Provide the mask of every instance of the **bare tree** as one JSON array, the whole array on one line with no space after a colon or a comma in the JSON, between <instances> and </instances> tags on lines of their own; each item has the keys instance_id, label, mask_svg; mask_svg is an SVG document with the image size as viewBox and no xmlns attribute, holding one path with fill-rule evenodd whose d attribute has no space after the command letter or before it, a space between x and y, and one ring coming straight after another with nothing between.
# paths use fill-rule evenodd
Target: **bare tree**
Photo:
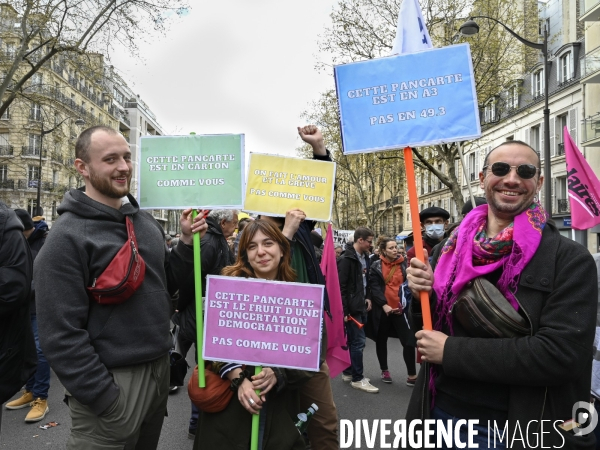
<instances>
[{"instance_id":1,"label":"bare tree","mask_svg":"<svg viewBox=\"0 0 600 450\"><path fill-rule=\"evenodd\" d=\"M108 54L109 49L115 45L124 45L133 54L137 53L136 39L142 39L148 35L149 28L159 32L164 31L167 19L172 15L185 13L187 6L186 0L13 0L8 4L0 4L0 31L2 35L0 58L0 66L3 72L0 81L0 116L2 116L11 104L20 96L27 93L28 81L45 65L58 55L83 61L93 52ZM97 70L98 66L91 64L81 70ZM101 79L101 74L92 79ZM89 73L85 78L92 78Z\"/></svg>"},{"instance_id":2,"label":"bare tree","mask_svg":"<svg viewBox=\"0 0 600 450\"><path fill-rule=\"evenodd\" d=\"M316 124L322 131L326 145L337 165L335 198L334 203L334 218L337 226L351 229L360 226L365 226L375 229L380 221L401 202L392 200L403 190L404 166L396 163L391 163L387 160L392 156L394 152L385 152L374 154L344 155L342 149L339 126L339 118L336 95L333 91L324 92L318 101L314 102L310 111L304 113L303 117L307 122ZM306 145L297 150L303 156L309 155L310 147Z\"/></svg>"},{"instance_id":3,"label":"bare tree","mask_svg":"<svg viewBox=\"0 0 600 450\"><path fill-rule=\"evenodd\" d=\"M331 24L321 36L320 49L328 59L318 63L317 68L328 69L331 65L386 56L391 50L396 31L397 19L401 0L340 0L331 17ZM442 47L461 41L462 37L458 35L458 28L471 15L482 15L498 19L518 33L532 40L537 40L537 21L529 21L526 27L525 18L537 13L537 2L530 0L424 0L421 5L434 45ZM536 62L533 52L519 43L494 22L485 19L478 22L481 28L480 33L468 40L471 49L477 94L480 105L497 95ZM456 162L458 158L458 143L450 143L431 147L429 153L435 157L424 158L424 148L415 150L418 161L450 189L459 211L465 202L456 175ZM444 161L445 172L436 169L436 161ZM403 158L397 154L386 158Z\"/></svg>"}]
</instances>

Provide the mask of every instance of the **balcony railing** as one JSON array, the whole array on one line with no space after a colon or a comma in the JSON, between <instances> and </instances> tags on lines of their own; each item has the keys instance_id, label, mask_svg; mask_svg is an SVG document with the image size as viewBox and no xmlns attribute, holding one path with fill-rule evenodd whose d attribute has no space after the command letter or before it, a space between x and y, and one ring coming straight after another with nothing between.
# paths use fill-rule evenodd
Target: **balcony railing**
<instances>
[{"instance_id":1,"label":"balcony railing","mask_svg":"<svg viewBox=\"0 0 600 450\"><path fill-rule=\"evenodd\" d=\"M595 48L597 49L592 50L585 55L581 60L581 78L583 79L588 77L600 71L600 47Z\"/></svg>"},{"instance_id":2,"label":"balcony railing","mask_svg":"<svg viewBox=\"0 0 600 450\"><path fill-rule=\"evenodd\" d=\"M62 154L56 152L52 152L51 155L51 161L56 163L63 164L64 164L64 159Z\"/></svg>"},{"instance_id":3,"label":"balcony railing","mask_svg":"<svg viewBox=\"0 0 600 450\"><path fill-rule=\"evenodd\" d=\"M570 203L568 198L566 199L557 199L557 212L558 214L565 213L569 213L570 211Z\"/></svg>"},{"instance_id":4,"label":"balcony railing","mask_svg":"<svg viewBox=\"0 0 600 450\"><path fill-rule=\"evenodd\" d=\"M153 210L152 214L155 219L164 221L168 220L167 215L165 210Z\"/></svg>"},{"instance_id":5,"label":"balcony railing","mask_svg":"<svg viewBox=\"0 0 600 450\"><path fill-rule=\"evenodd\" d=\"M597 21L600 14L600 0L580 0L580 17L584 18L584 20L589 21Z\"/></svg>"},{"instance_id":6,"label":"balcony railing","mask_svg":"<svg viewBox=\"0 0 600 450\"><path fill-rule=\"evenodd\" d=\"M11 156L13 155L14 149L12 145L0 145L0 156Z\"/></svg>"},{"instance_id":7,"label":"balcony railing","mask_svg":"<svg viewBox=\"0 0 600 450\"><path fill-rule=\"evenodd\" d=\"M582 142L584 146L588 142L598 140L600 139L600 113L595 115L587 118L582 121Z\"/></svg>"},{"instance_id":8,"label":"balcony railing","mask_svg":"<svg viewBox=\"0 0 600 450\"><path fill-rule=\"evenodd\" d=\"M22 149L21 155L24 156L35 156L39 157L40 155L40 151L41 151L40 147L32 146L23 146ZM47 154L46 150L42 150L42 158L46 158Z\"/></svg>"},{"instance_id":9,"label":"balcony railing","mask_svg":"<svg viewBox=\"0 0 600 450\"><path fill-rule=\"evenodd\" d=\"M18 189L37 189L38 181L38 180L19 179L18 182Z\"/></svg>"},{"instance_id":10,"label":"balcony railing","mask_svg":"<svg viewBox=\"0 0 600 450\"><path fill-rule=\"evenodd\" d=\"M37 189L38 184L38 180L34 179L30 180L26 179L18 179L18 189ZM66 187L53 182L47 181L41 181L41 190L46 192L56 190L60 191L63 187L66 191Z\"/></svg>"},{"instance_id":11,"label":"balcony railing","mask_svg":"<svg viewBox=\"0 0 600 450\"><path fill-rule=\"evenodd\" d=\"M9 189L14 190L15 180L11 179L6 179L4 180L0 180L0 189Z\"/></svg>"}]
</instances>

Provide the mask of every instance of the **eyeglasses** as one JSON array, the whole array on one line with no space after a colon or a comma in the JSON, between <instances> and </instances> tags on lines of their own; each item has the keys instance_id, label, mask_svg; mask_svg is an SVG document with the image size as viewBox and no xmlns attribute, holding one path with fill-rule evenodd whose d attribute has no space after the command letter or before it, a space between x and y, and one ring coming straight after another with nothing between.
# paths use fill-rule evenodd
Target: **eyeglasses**
<instances>
[{"instance_id":1,"label":"eyeglasses","mask_svg":"<svg viewBox=\"0 0 600 450\"><path fill-rule=\"evenodd\" d=\"M503 162L496 162L491 165L491 170L495 176L504 177L510 172L511 168L516 168L516 172L519 177L523 179L530 179L534 177L538 170L536 166L532 164L523 164L516 166L512 166L507 163ZM482 169L484 172L490 166L486 165Z\"/></svg>"}]
</instances>

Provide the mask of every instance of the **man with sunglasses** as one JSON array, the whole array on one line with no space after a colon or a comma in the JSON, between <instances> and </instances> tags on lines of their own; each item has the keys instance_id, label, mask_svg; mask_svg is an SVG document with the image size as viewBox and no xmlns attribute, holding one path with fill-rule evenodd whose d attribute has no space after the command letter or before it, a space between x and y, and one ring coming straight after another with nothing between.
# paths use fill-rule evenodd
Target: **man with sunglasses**
<instances>
[{"instance_id":1,"label":"man with sunglasses","mask_svg":"<svg viewBox=\"0 0 600 450\"><path fill-rule=\"evenodd\" d=\"M415 301L411 302L411 311L417 330L422 327L419 291L429 291L434 331L417 331L417 347L425 363L407 412L407 419L424 418L458 420L479 419L477 442L480 448L523 448L538 440L545 448L595 448L593 434L578 436L560 426L564 420L582 418L577 406L589 400L592 353L596 317L597 277L593 258L585 248L560 234L541 206L537 197L543 182L539 155L528 145L518 140L500 144L487 155L479 179L488 203L472 210L452 233L443 249L434 274L429 264L414 258L408 271L408 282ZM468 283L478 277L483 277L495 285L511 307L524 317L531 329L530 336L510 338L472 338L451 313L458 295ZM494 446L494 433L487 430L488 421L499 429Z\"/></svg>"}]
</instances>

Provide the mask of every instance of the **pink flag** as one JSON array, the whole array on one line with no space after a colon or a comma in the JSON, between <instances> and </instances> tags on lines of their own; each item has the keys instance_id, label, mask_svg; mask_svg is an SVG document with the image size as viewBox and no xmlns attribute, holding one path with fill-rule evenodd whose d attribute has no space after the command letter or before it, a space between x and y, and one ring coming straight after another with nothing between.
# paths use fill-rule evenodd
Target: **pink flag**
<instances>
[{"instance_id":1,"label":"pink flag","mask_svg":"<svg viewBox=\"0 0 600 450\"><path fill-rule=\"evenodd\" d=\"M331 316L325 314L325 322L328 342L328 346L326 360L330 370L330 377L334 378L345 369L350 366L350 357L348 349L345 348L347 344L345 334L342 301L337 268L335 248L334 248L332 227L330 223L328 226L322 258L320 267L324 275L326 288L329 298L329 305Z\"/></svg>"},{"instance_id":2,"label":"pink flag","mask_svg":"<svg viewBox=\"0 0 600 450\"><path fill-rule=\"evenodd\" d=\"M564 127L564 135L565 153L567 168L567 173L568 193L570 201L572 224L572 229L585 230L600 224L600 182L581 153L576 146L569 133L567 127Z\"/></svg>"}]
</instances>

